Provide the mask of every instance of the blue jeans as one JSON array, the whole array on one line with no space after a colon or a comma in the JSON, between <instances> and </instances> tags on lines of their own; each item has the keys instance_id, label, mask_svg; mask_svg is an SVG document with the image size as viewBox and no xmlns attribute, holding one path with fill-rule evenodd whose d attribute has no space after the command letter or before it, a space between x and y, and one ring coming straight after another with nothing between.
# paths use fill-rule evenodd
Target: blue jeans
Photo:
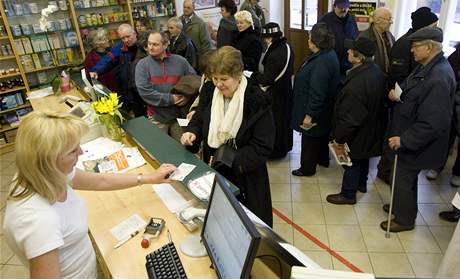
<instances>
[{"instance_id":1,"label":"blue jeans","mask_svg":"<svg viewBox=\"0 0 460 279\"><path fill-rule=\"evenodd\" d=\"M343 176L341 194L348 198L355 198L357 190L360 189L364 191L367 187L367 182L369 167L369 159L352 159L352 167L344 166L345 171Z\"/></svg>"}]
</instances>

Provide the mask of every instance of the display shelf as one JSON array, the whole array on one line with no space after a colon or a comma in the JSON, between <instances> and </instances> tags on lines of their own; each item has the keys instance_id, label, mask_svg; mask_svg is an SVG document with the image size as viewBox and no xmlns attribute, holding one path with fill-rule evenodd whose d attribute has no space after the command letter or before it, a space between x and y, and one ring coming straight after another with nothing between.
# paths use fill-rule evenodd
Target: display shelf
<instances>
[{"instance_id":1,"label":"display shelf","mask_svg":"<svg viewBox=\"0 0 460 279\"><path fill-rule=\"evenodd\" d=\"M10 39L9 38L8 36L0 36L0 40Z\"/></svg>"},{"instance_id":2,"label":"display shelf","mask_svg":"<svg viewBox=\"0 0 460 279\"><path fill-rule=\"evenodd\" d=\"M0 91L0 95L6 94L9 93L18 91L26 89L26 87L24 86L20 86L22 87L17 87L3 91Z\"/></svg>"},{"instance_id":3,"label":"display shelf","mask_svg":"<svg viewBox=\"0 0 460 279\"><path fill-rule=\"evenodd\" d=\"M21 75L21 73L16 73L14 74L4 75L0 75L0 79L10 78L12 77L16 77Z\"/></svg>"},{"instance_id":4,"label":"display shelf","mask_svg":"<svg viewBox=\"0 0 460 279\"><path fill-rule=\"evenodd\" d=\"M46 52L50 52L51 51L56 52L57 50L64 49L69 49L67 48L74 49L78 49L79 47L79 45L75 45L75 46L64 47L56 48L51 49L53 50L48 50L36 51L29 53L19 54L19 56L29 55L42 53Z\"/></svg>"},{"instance_id":5,"label":"display shelf","mask_svg":"<svg viewBox=\"0 0 460 279\"><path fill-rule=\"evenodd\" d=\"M111 25L112 24L119 24L129 22L129 20L121 20L123 21L119 21L113 22L105 23L94 25L79 26L79 28L83 29L88 28L95 28L103 26Z\"/></svg>"},{"instance_id":6,"label":"display shelf","mask_svg":"<svg viewBox=\"0 0 460 279\"><path fill-rule=\"evenodd\" d=\"M31 105L28 101L26 104L21 105L14 108L4 110L0 110L0 115L3 114L15 111L19 109L31 107Z\"/></svg>"},{"instance_id":7,"label":"display shelf","mask_svg":"<svg viewBox=\"0 0 460 279\"><path fill-rule=\"evenodd\" d=\"M13 130L18 128L18 126L11 126L7 124L4 124L0 130L0 134L1 133L8 131Z\"/></svg>"},{"instance_id":8,"label":"display shelf","mask_svg":"<svg viewBox=\"0 0 460 279\"><path fill-rule=\"evenodd\" d=\"M16 57L13 55L9 56L0 56L0 61L5 60L15 59Z\"/></svg>"},{"instance_id":9,"label":"display shelf","mask_svg":"<svg viewBox=\"0 0 460 279\"><path fill-rule=\"evenodd\" d=\"M92 9L106 8L115 7L120 7L120 4L115 4L111 5L107 5L91 7L85 7L75 8L75 11L86 11Z\"/></svg>"},{"instance_id":10,"label":"display shelf","mask_svg":"<svg viewBox=\"0 0 460 279\"><path fill-rule=\"evenodd\" d=\"M0 146L0 155L1 155L14 151L14 142L10 143L8 143L1 145Z\"/></svg>"},{"instance_id":11,"label":"display shelf","mask_svg":"<svg viewBox=\"0 0 460 279\"><path fill-rule=\"evenodd\" d=\"M36 69L31 71L27 71L24 73L28 74L35 73L48 70L59 68L65 67L69 67L72 65L70 64L64 64L60 65L54 66L43 67L39 69Z\"/></svg>"}]
</instances>

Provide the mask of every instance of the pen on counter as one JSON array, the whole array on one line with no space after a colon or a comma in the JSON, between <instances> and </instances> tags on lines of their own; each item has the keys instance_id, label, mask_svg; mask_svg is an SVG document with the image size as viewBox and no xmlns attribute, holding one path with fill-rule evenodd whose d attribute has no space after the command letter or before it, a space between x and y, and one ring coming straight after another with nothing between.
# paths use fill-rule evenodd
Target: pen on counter
<instances>
[{"instance_id":1,"label":"pen on counter","mask_svg":"<svg viewBox=\"0 0 460 279\"><path fill-rule=\"evenodd\" d=\"M139 232L137 229L135 232L134 232L124 239L118 242L114 247L114 249L117 249L118 248L131 239L136 236Z\"/></svg>"}]
</instances>

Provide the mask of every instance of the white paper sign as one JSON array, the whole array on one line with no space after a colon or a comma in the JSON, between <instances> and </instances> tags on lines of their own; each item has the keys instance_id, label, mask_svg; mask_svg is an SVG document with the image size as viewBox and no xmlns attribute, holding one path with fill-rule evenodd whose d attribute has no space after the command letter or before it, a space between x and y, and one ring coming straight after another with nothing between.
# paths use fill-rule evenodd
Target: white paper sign
<instances>
[{"instance_id":1,"label":"white paper sign","mask_svg":"<svg viewBox=\"0 0 460 279\"><path fill-rule=\"evenodd\" d=\"M179 181L183 181L187 175L191 173L196 166L191 164L183 163L181 163L176 169L169 177L170 179Z\"/></svg>"}]
</instances>

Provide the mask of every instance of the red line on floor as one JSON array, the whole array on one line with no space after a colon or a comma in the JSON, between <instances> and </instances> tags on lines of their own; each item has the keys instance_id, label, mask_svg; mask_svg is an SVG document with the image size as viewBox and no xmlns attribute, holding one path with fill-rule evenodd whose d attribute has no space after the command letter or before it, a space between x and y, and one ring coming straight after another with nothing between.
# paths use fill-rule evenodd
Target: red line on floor
<instances>
[{"instance_id":1,"label":"red line on floor","mask_svg":"<svg viewBox=\"0 0 460 279\"><path fill-rule=\"evenodd\" d=\"M272 208L272 212L278 217L290 225L299 232L315 244L327 252L351 270L355 272L363 272L363 271L351 263L336 252L323 243L317 238L305 230L299 225L295 223L290 219L282 213L275 208Z\"/></svg>"}]
</instances>

